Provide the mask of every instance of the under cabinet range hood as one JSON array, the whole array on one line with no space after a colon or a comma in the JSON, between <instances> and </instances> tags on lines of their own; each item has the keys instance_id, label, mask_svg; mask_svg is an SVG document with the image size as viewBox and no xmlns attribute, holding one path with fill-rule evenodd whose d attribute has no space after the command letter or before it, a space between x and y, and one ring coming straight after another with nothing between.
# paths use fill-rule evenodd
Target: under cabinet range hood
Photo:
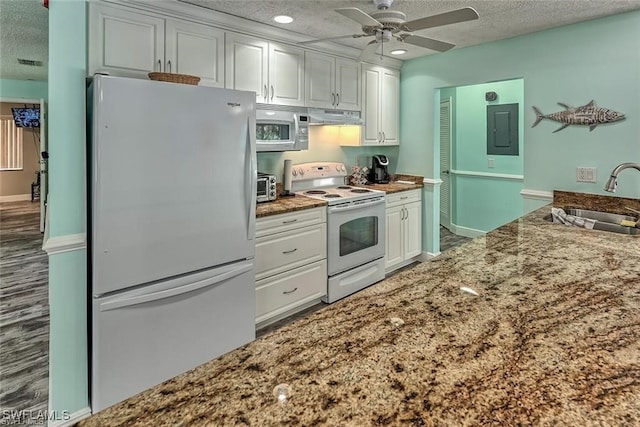
<instances>
[{"instance_id":1,"label":"under cabinet range hood","mask_svg":"<svg viewBox=\"0 0 640 427\"><path fill-rule=\"evenodd\" d=\"M360 111L351 111L331 109L309 108L309 125L363 125L364 121L361 117Z\"/></svg>"}]
</instances>

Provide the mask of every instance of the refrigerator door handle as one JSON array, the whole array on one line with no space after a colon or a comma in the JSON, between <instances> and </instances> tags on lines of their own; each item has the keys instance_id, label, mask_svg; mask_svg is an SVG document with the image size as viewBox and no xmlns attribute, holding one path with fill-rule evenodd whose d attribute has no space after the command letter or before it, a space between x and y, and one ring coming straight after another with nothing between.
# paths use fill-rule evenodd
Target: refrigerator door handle
<instances>
[{"instance_id":1,"label":"refrigerator door handle","mask_svg":"<svg viewBox=\"0 0 640 427\"><path fill-rule=\"evenodd\" d=\"M255 131L256 129L255 120L249 117L247 123L248 128L245 155L245 200L247 208L247 240L254 240L255 234L256 211L257 173L257 158L255 144Z\"/></svg>"},{"instance_id":2,"label":"refrigerator door handle","mask_svg":"<svg viewBox=\"0 0 640 427\"><path fill-rule=\"evenodd\" d=\"M106 302L100 304L100 310L101 312L114 310L135 305L156 301L184 294L217 284L244 273L253 269L253 263L242 263L239 267L216 276L181 286L143 295L122 298Z\"/></svg>"}]
</instances>

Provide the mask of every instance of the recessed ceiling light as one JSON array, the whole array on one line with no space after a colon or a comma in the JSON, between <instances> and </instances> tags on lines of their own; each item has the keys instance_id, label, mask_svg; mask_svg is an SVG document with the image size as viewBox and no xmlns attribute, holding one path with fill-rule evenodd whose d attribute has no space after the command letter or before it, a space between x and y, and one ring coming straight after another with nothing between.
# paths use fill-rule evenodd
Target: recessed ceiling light
<instances>
[{"instance_id":1,"label":"recessed ceiling light","mask_svg":"<svg viewBox=\"0 0 640 427\"><path fill-rule=\"evenodd\" d=\"M273 19L275 22L283 24L288 24L292 22L293 22L293 18L289 16L285 15L278 15L280 16L275 16Z\"/></svg>"},{"instance_id":2,"label":"recessed ceiling light","mask_svg":"<svg viewBox=\"0 0 640 427\"><path fill-rule=\"evenodd\" d=\"M395 55L401 55L407 53L407 50L403 49L397 49L390 51L390 54Z\"/></svg>"}]
</instances>

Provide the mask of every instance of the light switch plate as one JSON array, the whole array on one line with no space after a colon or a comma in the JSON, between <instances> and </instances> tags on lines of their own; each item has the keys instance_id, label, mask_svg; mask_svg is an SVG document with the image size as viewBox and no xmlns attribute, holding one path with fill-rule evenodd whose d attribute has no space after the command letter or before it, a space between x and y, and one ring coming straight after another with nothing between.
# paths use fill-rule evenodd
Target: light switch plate
<instances>
[{"instance_id":1,"label":"light switch plate","mask_svg":"<svg viewBox=\"0 0 640 427\"><path fill-rule=\"evenodd\" d=\"M495 159L493 158L488 158L488 168L495 168Z\"/></svg>"},{"instance_id":2,"label":"light switch plate","mask_svg":"<svg viewBox=\"0 0 640 427\"><path fill-rule=\"evenodd\" d=\"M576 178L577 182L597 183L596 168L592 167L576 167Z\"/></svg>"}]
</instances>

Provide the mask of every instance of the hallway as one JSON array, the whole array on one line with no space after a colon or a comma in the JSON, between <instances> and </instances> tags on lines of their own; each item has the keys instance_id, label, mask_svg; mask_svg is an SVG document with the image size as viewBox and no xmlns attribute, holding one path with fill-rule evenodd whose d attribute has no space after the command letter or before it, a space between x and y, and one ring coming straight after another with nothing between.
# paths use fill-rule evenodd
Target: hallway
<instances>
[{"instance_id":1,"label":"hallway","mask_svg":"<svg viewBox=\"0 0 640 427\"><path fill-rule=\"evenodd\" d=\"M48 283L48 256L42 249L43 235L39 232L40 203L22 202L0 203L0 411L0 424L12 423L16 421L8 411L46 411L48 402L49 326Z\"/></svg>"}]
</instances>

